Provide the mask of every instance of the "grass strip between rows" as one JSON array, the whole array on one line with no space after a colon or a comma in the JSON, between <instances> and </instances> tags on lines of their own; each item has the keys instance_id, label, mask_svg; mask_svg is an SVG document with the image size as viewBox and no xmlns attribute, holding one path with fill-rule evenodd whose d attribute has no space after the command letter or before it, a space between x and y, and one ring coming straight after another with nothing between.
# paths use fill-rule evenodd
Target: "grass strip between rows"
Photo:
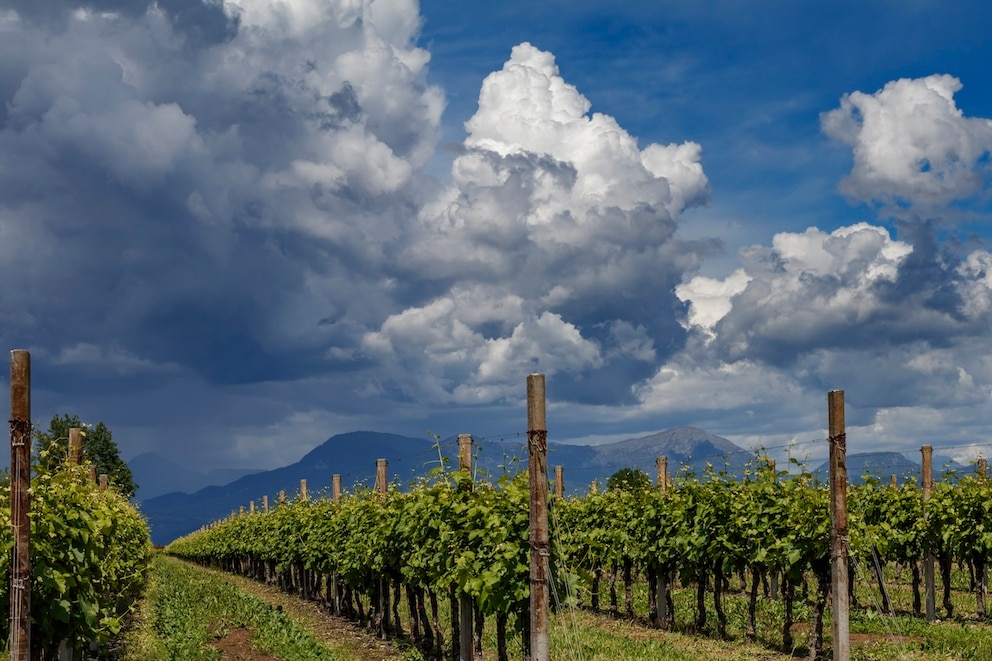
<instances>
[{"instance_id":1,"label":"grass strip between rows","mask_svg":"<svg viewBox=\"0 0 992 661\"><path fill-rule=\"evenodd\" d=\"M152 575L137 624L128 636L126 661L199 661L219 658L219 652L210 645L234 629L245 628L252 632L252 644L258 651L274 655L285 661L313 661L351 659L346 652L317 641L306 628L280 609L274 608L261 599L243 591L220 576L160 554L154 561Z\"/></svg>"}]
</instances>

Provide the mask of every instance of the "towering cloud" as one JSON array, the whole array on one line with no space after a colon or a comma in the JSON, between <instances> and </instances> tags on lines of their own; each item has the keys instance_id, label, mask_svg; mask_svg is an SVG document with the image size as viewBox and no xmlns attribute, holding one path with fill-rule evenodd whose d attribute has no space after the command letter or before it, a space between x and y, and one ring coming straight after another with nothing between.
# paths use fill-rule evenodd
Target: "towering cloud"
<instances>
[{"instance_id":1,"label":"towering cloud","mask_svg":"<svg viewBox=\"0 0 992 661\"><path fill-rule=\"evenodd\" d=\"M430 278L422 290L441 292L389 318L381 328L366 336L365 349L382 360L420 366L402 379L408 392L422 387L418 380L429 373L434 392L449 392L460 401L488 401L517 390L523 374L536 370L559 375L557 390L562 396L588 401L615 401L630 397L630 384L649 373L682 333L674 315L680 304L670 293L685 271L697 267L703 247L676 238L677 217L686 207L706 201L709 187L701 166L699 144L639 146L614 118L590 111L590 102L562 78L553 56L525 43L514 48L506 64L483 81L477 113L468 121L464 151L452 165L452 186L420 214L420 231L402 258L411 278Z\"/></svg>"}]
</instances>

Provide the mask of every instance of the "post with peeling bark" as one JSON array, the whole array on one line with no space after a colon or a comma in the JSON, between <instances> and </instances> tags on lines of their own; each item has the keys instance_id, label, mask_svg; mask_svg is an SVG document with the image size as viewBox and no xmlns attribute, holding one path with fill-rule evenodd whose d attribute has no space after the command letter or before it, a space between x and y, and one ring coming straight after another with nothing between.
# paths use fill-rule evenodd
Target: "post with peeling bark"
<instances>
[{"instance_id":1,"label":"post with peeling bark","mask_svg":"<svg viewBox=\"0 0 992 661\"><path fill-rule=\"evenodd\" d=\"M830 448L830 509L832 525L831 530L831 584L833 623L833 661L850 661L848 557L846 438L845 423L844 390L835 390L828 393L829 440Z\"/></svg>"},{"instance_id":2,"label":"post with peeling bark","mask_svg":"<svg viewBox=\"0 0 992 661\"><path fill-rule=\"evenodd\" d=\"M473 615L474 609L473 599L465 593L460 593L458 601L458 627L459 661L473 661L473 640L472 633L474 629ZM459 471L472 478L472 435L462 434L458 436L458 453Z\"/></svg>"},{"instance_id":3,"label":"post with peeling bark","mask_svg":"<svg viewBox=\"0 0 992 661\"><path fill-rule=\"evenodd\" d=\"M667 456L658 456L656 459L656 477L659 494L664 496L668 488L668 479Z\"/></svg>"},{"instance_id":4,"label":"post with peeling bark","mask_svg":"<svg viewBox=\"0 0 992 661\"><path fill-rule=\"evenodd\" d=\"M30 405L30 353L25 350L13 350L10 356L10 434L11 446L10 465L11 487L11 529L14 542L11 552L10 577L10 624L9 645L11 661L27 661L31 656L30 620L31 600L30 529L29 514L31 414Z\"/></svg>"},{"instance_id":5,"label":"post with peeling bark","mask_svg":"<svg viewBox=\"0 0 992 661\"><path fill-rule=\"evenodd\" d=\"M74 427L69 429L67 463L70 465L80 465L82 461L82 434L80 428Z\"/></svg>"},{"instance_id":6,"label":"post with peeling bark","mask_svg":"<svg viewBox=\"0 0 992 661\"><path fill-rule=\"evenodd\" d=\"M926 614L927 621L934 621L936 617L935 570L935 560L932 548L927 548L924 563L924 575ZM928 502L932 494L933 488L932 445L922 445L921 450L922 463L921 468L921 486L924 505L924 518L929 519Z\"/></svg>"},{"instance_id":7,"label":"post with peeling bark","mask_svg":"<svg viewBox=\"0 0 992 661\"><path fill-rule=\"evenodd\" d=\"M530 565L530 632L529 641L530 661L549 661L549 602L548 579L549 545L547 499L548 482L546 464L547 438L545 390L545 374L532 374L527 377L528 449L529 485L530 493L529 519L531 552Z\"/></svg>"}]
</instances>

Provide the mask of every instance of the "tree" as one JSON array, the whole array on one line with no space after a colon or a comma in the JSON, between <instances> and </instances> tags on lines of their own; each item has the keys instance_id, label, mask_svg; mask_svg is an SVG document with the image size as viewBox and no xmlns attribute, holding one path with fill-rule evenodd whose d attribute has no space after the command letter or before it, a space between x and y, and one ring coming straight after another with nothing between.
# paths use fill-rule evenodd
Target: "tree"
<instances>
[{"instance_id":1,"label":"tree","mask_svg":"<svg viewBox=\"0 0 992 661\"><path fill-rule=\"evenodd\" d=\"M133 496L138 487L128 466L120 457L119 450L108 427L101 421L95 427L81 422L77 415L63 414L52 418L47 433L35 428L34 436L39 466L54 473L66 462L68 451L68 437L70 428L81 428L83 432L82 445L84 463L95 464L97 474L106 474L111 484L123 495L129 499Z\"/></svg>"},{"instance_id":2,"label":"tree","mask_svg":"<svg viewBox=\"0 0 992 661\"><path fill-rule=\"evenodd\" d=\"M651 478L643 471L639 469L627 468L622 468L609 477L607 483L607 490L618 490L635 491L652 488Z\"/></svg>"}]
</instances>

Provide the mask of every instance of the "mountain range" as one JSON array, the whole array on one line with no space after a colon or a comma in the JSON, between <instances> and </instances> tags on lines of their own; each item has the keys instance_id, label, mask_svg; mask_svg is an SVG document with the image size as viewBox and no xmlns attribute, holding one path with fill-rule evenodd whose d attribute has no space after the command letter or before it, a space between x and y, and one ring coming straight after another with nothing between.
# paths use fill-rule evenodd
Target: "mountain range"
<instances>
[{"instance_id":1,"label":"mountain range","mask_svg":"<svg viewBox=\"0 0 992 661\"><path fill-rule=\"evenodd\" d=\"M849 484L862 484L867 478L887 483L894 477L899 484L909 481L919 484L921 472L921 462L916 462L897 452L871 452L850 454L846 455L846 465ZM949 457L934 455L932 461L934 480L938 481L946 477L961 476L974 470ZM829 460L821 465L811 473L822 482L826 483L829 479Z\"/></svg>"},{"instance_id":2,"label":"mountain range","mask_svg":"<svg viewBox=\"0 0 992 661\"><path fill-rule=\"evenodd\" d=\"M274 504L278 493L284 490L291 499L299 492L301 478L306 480L311 495L329 491L333 473L340 474L345 490L359 484L373 485L377 459L385 457L390 480L404 485L438 467L443 460L448 467L456 465L457 439L446 439L436 442L429 439L368 431L357 431L333 436L293 464L272 470L254 472L240 476L226 484L208 486L187 494L178 487L182 480L170 480L177 488L169 493L155 492L164 478L151 482L153 488L145 493L144 458L135 477L141 486L138 495L141 510L150 523L155 544L165 544L210 522L222 518L254 501L259 508L264 495ZM667 456L670 476L682 470L700 473L709 467L738 475L753 457L752 453L723 438L693 427L677 427L657 434L594 446L549 442L547 460L551 478L555 465L562 465L566 492L585 492L595 479L604 485L607 478L621 468L637 468L656 478L656 457ZM493 479L526 469L527 461L525 437L477 439L474 444L475 469Z\"/></svg>"},{"instance_id":3,"label":"mountain range","mask_svg":"<svg viewBox=\"0 0 992 661\"><path fill-rule=\"evenodd\" d=\"M333 474L340 474L345 491L359 485L374 486L377 459L386 458L389 481L404 486L444 464L447 469L457 465L457 438L435 440L369 431L356 431L331 437L291 465L271 470L198 473L183 470L163 457L143 456L131 461L139 485L138 504L150 523L154 543L165 544L254 502L260 508L263 495L273 504L281 490L291 499L299 492L301 478L306 480L310 494L329 493ZM713 470L739 477L755 458L755 452L743 449L728 440L694 427L682 426L651 435L600 445L581 445L549 442L547 460L549 479L553 479L555 465L562 466L566 494L586 493L594 480L605 486L607 478L621 468L638 468L655 480L657 456L667 456L669 476ZM521 434L508 438L481 438L474 441L474 469L491 480L527 470L526 440ZM878 452L847 455L849 482L860 483L866 475L886 482L895 474L900 481L919 478L920 464L894 452ZM953 470L959 475L969 469L948 458L934 456L935 479ZM829 481L827 461L812 472L823 483ZM203 480L231 478L228 482L199 488ZM197 487L185 493L182 487L191 484ZM170 483L174 491L160 493Z\"/></svg>"}]
</instances>

